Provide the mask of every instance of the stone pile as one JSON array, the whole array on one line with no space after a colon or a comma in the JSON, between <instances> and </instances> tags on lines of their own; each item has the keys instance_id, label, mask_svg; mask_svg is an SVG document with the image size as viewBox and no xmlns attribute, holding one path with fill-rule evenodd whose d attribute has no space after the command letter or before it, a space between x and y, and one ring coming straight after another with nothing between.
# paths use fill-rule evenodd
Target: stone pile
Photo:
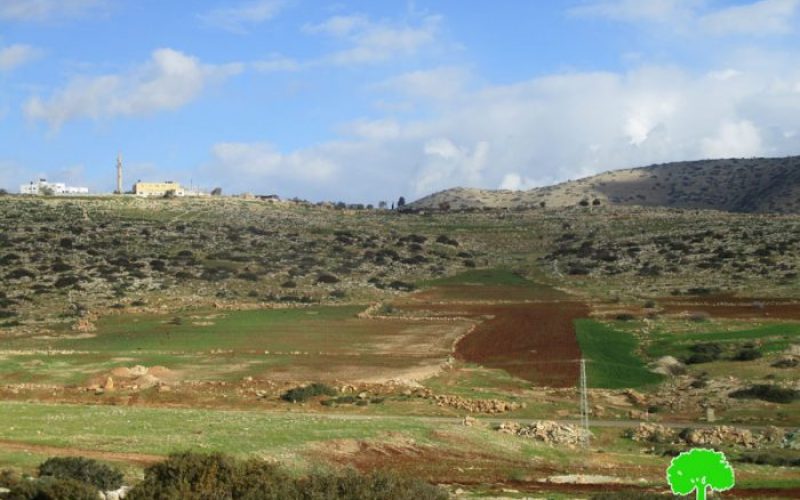
<instances>
[{"instance_id":1,"label":"stone pile","mask_svg":"<svg viewBox=\"0 0 800 500\"><path fill-rule=\"evenodd\" d=\"M514 422L501 423L497 430L503 433L529 438L549 444L557 444L576 445L581 443L586 436L586 431L577 426L551 421L538 420L526 425L521 424Z\"/></svg>"},{"instance_id":2,"label":"stone pile","mask_svg":"<svg viewBox=\"0 0 800 500\"><path fill-rule=\"evenodd\" d=\"M673 444L685 444L691 446L710 446L729 445L751 448L773 445L773 446L788 447L793 434L777 427L769 427L759 432L754 432L748 429L726 426L719 426L711 428L687 428L680 432L662 425L643 423L631 431L631 438L636 441L650 443Z\"/></svg>"},{"instance_id":3,"label":"stone pile","mask_svg":"<svg viewBox=\"0 0 800 500\"><path fill-rule=\"evenodd\" d=\"M482 413L495 414L508 412L516 410L522 407L521 403L509 402L493 399L483 400L469 399L458 396L444 395L437 395L432 397L438 406L446 406L473 413Z\"/></svg>"}]
</instances>

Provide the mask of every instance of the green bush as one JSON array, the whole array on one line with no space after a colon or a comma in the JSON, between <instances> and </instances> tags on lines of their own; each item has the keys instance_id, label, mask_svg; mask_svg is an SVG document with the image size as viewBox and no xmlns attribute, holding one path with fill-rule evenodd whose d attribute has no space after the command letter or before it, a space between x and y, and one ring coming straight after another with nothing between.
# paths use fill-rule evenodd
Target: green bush
<instances>
[{"instance_id":1,"label":"green bush","mask_svg":"<svg viewBox=\"0 0 800 500\"><path fill-rule=\"evenodd\" d=\"M800 452L793 450L770 450L772 451L754 452L744 454L737 459L738 462L781 467L800 467Z\"/></svg>"},{"instance_id":2,"label":"green bush","mask_svg":"<svg viewBox=\"0 0 800 500\"><path fill-rule=\"evenodd\" d=\"M146 469L144 480L133 488L126 497L130 500L177 500L187 498L198 500L232 499L251 500L337 500L363 499L380 500L444 500L449 497L446 492L421 480L382 473L363 475L355 471L349 471L343 474L315 473L303 478L295 479L278 466L254 459L242 462L218 453L207 455L187 452L171 455L167 460Z\"/></svg>"},{"instance_id":3,"label":"green bush","mask_svg":"<svg viewBox=\"0 0 800 500\"><path fill-rule=\"evenodd\" d=\"M448 498L448 494L439 488L419 480L382 472L366 475L350 470L342 475L326 474L314 474L297 482L298 498L305 500L320 499L349 499L392 500L444 500Z\"/></svg>"},{"instance_id":4,"label":"green bush","mask_svg":"<svg viewBox=\"0 0 800 500\"><path fill-rule=\"evenodd\" d=\"M761 358L763 354L757 349L751 348L743 348L734 355L733 360L738 361L749 361Z\"/></svg>"},{"instance_id":5,"label":"green bush","mask_svg":"<svg viewBox=\"0 0 800 500\"><path fill-rule=\"evenodd\" d=\"M177 500L187 498L202 500L229 499L256 500L288 499L298 498L291 478L276 466L262 461L252 460L245 462L239 462L232 458L218 453L208 455L187 452L172 455L165 461L146 468L144 480L133 488L126 497L130 500Z\"/></svg>"},{"instance_id":6,"label":"green bush","mask_svg":"<svg viewBox=\"0 0 800 500\"><path fill-rule=\"evenodd\" d=\"M748 388L735 391L729 393L729 397L739 399L757 399L769 402L787 404L792 402L800 397L800 391L788 388L784 388L779 386L764 384L758 384Z\"/></svg>"},{"instance_id":7,"label":"green bush","mask_svg":"<svg viewBox=\"0 0 800 500\"><path fill-rule=\"evenodd\" d=\"M6 500L98 500L98 489L83 482L72 479L60 479L52 477L43 477L34 480L22 479L3 480L2 485L10 490L2 499Z\"/></svg>"},{"instance_id":8,"label":"green bush","mask_svg":"<svg viewBox=\"0 0 800 500\"><path fill-rule=\"evenodd\" d=\"M280 397L285 401L292 402L303 402L317 396L332 396L336 395L337 391L329 386L319 383L314 383L309 385L294 388L289 390Z\"/></svg>"},{"instance_id":9,"label":"green bush","mask_svg":"<svg viewBox=\"0 0 800 500\"><path fill-rule=\"evenodd\" d=\"M48 476L60 479L71 479L91 485L101 490L116 490L123 484L124 476L117 468L83 457L53 457L40 464L38 471L40 477Z\"/></svg>"}]
</instances>

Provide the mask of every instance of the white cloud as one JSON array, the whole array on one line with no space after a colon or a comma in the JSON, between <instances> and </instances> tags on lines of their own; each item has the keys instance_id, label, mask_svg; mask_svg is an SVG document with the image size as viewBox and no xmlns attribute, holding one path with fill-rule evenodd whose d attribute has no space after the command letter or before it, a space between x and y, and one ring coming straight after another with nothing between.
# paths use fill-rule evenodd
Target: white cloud
<instances>
[{"instance_id":1,"label":"white cloud","mask_svg":"<svg viewBox=\"0 0 800 500\"><path fill-rule=\"evenodd\" d=\"M286 3L284 0L257 0L239 4L233 7L225 7L212 10L198 16L205 25L225 30L239 34L244 34L248 32L248 27L259 24L272 19L285 7Z\"/></svg>"},{"instance_id":2,"label":"white cloud","mask_svg":"<svg viewBox=\"0 0 800 500\"><path fill-rule=\"evenodd\" d=\"M646 22L672 26L675 31L696 36L712 35L717 36L742 35L769 36L790 34L795 31L797 24L797 12L800 5L800 0L760 0L739 5L716 7L708 0L604 0L589 2L569 10L570 14L587 17L596 17L633 23Z\"/></svg>"},{"instance_id":3,"label":"white cloud","mask_svg":"<svg viewBox=\"0 0 800 500\"><path fill-rule=\"evenodd\" d=\"M797 10L800 5L800 0L762 0L751 4L732 6L701 17L699 21L701 28L711 33L719 35L733 34L752 35L771 35L786 34L794 32Z\"/></svg>"},{"instance_id":4,"label":"white cloud","mask_svg":"<svg viewBox=\"0 0 800 500\"><path fill-rule=\"evenodd\" d=\"M759 129L752 122L745 120L737 122L726 122L721 125L717 135L703 140L702 147L703 154L709 158L742 157L753 157L763 154L763 145Z\"/></svg>"},{"instance_id":5,"label":"white cloud","mask_svg":"<svg viewBox=\"0 0 800 500\"><path fill-rule=\"evenodd\" d=\"M478 89L462 87L452 95L433 101L430 96L417 96L418 106L433 110L422 118L414 116L404 119L390 115L352 121L340 127L343 137L284 155L264 146L239 155L240 161L226 161L226 174L247 180L253 171L245 166L259 165L255 171L268 172L271 177L259 177L262 186L273 186L272 177L297 179L303 166L322 162L330 173L323 184L287 184L287 193L328 198L334 193L345 193L353 201L372 202L404 195L409 198L460 185L492 188L521 189L573 179L612 169L701 158L799 154L797 138L800 97L795 88L799 78L796 59L739 58L739 65L717 72L692 73L677 67L642 67L625 72L564 73L539 77L509 85L488 85ZM385 87L383 96L390 101L397 95L414 100L400 89ZM249 191L247 181L238 185ZM293 164L286 157L298 158Z\"/></svg>"},{"instance_id":6,"label":"white cloud","mask_svg":"<svg viewBox=\"0 0 800 500\"><path fill-rule=\"evenodd\" d=\"M0 19L20 21L43 21L83 15L104 8L107 4L107 0L1 0L0 5Z\"/></svg>"},{"instance_id":7,"label":"white cloud","mask_svg":"<svg viewBox=\"0 0 800 500\"><path fill-rule=\"evenodd\" d=\"M486 141L479 141L471 147L461 147L457 145L449 138L436 138L428 141L424 144L423 151L425 156L423 166L417 174L414 183L414 190L415 194L425 193L452 186L448 184L454 179L459 179L459 185L475 187L480 186L483 180L482 175L483 171L487 165L490 151L490 143Z\"/></svg>"},{"instance_id":8,"label":"white cloud","mask_svg":"<svg viewBox=\"0 0 800 500\"><path fill-rule=\"evenodd\" d=\"M369 120L361 119L343 125L340 129L343 133L366 139L379 140L395 139L399 137L401 130L400 124L395 119L387 119Z\"/></svg>"},{"instance_id":9,"label":"white cloud","mask_svg":"<svg viewBox=\"0 0 800 500\"><path fill-rule=\"evenodd\" d=\"M24 106L24 112L29 119L47 121L55 130L69 120L83 117L99 119L121 116L133 116L150 114L159 111L179 108L196 99L210 83L221 80L241 72L242 64L211 65L202 63L196 58L172 49L158 49L153 52L150 61L125 74L113 74L91 77L81 77L73 80L46 100L36 97L30 98Z\"/></svg>"},{"instance_id":10,"label":"white cloud","mask_svg":"<svg viewBox=\"0 0 800 500\"><path fill-rule=\"evenodd\" d=\"M357 29L363 29L371 24L365 16L359 15L348 15L346 16L340 15L331 17L319 24L308 24L303 27L303 31L310 34L325 34L330 36L339 37L347 36Z\"/></svg>"},{"instance_id":11,"label":"white cloud","mask_svg":"<svg viewBox=\"0 0 800 500\"><path fill-rule=\"evenodd\" d=\"M695 9L703 4L703 0L612 0L592 1L568 10L571 14L581 16L606 18L614 20L635 22L639 21L658 22L668 22L683 18L691 17Z\"/></svg>"},{"instance_id":12,"label":"white cloud","mask_svg":"<svg viewBox=\"0 0 800 500\"><path fill-rule=\"evenodd\" d=\"M379 90L386 90L412 98L432 99L438 101L443 101L461 94L471 77L470 73L466 68L455 66L446 66L432 69L414 71L390 78L374 87Z\"/></svg>"},{"instance_id":13,"label":"white cloud","mask_svg":"<svg viewBox=\"0 0 800 500\"><path fill-rule=\"evenodd\" d=\"M263 142L245 143L226 142L215 144L212 148L213 163L211 167L215 170L223 171L247 177L249 183L271 177L297 179L313 182L322 182L329 178L336 170L334 165L320 156L301 151L287 154L283 154L276 150L271 144Z\"/></svg>"},{"instance_id":14,"label":"white cloud","mask_svg":"<svg viewBox=\"0 0 800 500\"><path fill-rule=\"evenodd\" d=\"M401 56L410 56L435 43L441 18L437 16L429 16L422 19L420 25L396 25L383 22L374 22L362 16L335 16L318 25L309 25L304 28L307 33L328 35L342 41L349 46L326 56L316 64L352 65L383 62Z\"/></svg>"},{"instance_id":15,"label":"white cloud","mask_svg":"<svg viewBox=\"0 0 800 500\"><path fill-rule=\"evenodd\" d=\"M279 54L271 54L268 58L252 63L251 66L256 70L263 73L276 72L289 72L298 71L304 68L304 64L294 59L283 56Z\"/></svg>"},{"instance_id":16,"label":"white cloud","mask_svg":"<svg viewBox=\"0 0 800 500\"><path fill-rule=\"evenodd\" d=\"M19 44L15 44L7 47L0 47L0 72L10 71L41 56L42 51L29 45Z\"/></svg>"}]
</instances>

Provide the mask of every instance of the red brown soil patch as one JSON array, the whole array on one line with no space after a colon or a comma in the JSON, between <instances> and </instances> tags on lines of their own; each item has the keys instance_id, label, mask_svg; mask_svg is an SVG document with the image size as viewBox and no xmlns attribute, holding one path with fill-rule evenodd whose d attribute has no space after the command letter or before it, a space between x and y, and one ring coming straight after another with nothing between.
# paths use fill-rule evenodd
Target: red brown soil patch
<instances>
[{"instance_id":1,"label":"red brown soil patch","mask_svg":"<svg viewBox=\"0 0 800 500\"><path fill-rule=\"evenodd\" d=\"M574 327L573 319L588 317L589 309L586 305L572 302L551 302L547 303L516 304L481 308L481 314L489 314L494 317L478 325L473 332L459 341L456 346L456 356L466 361L478 363L486 367L502 369L515 376L542 386L559 387L574 387L577 383L580 368L575 361L580 358L581 354Z\"/></svg>"},{"instance_id":2,"label":"red brown soil patch","mask_svg":"<svg viewBox=\"0 0 800 500\"><path fill-rule=\"evenodd\" d=\"M666 314L695 313L708 313L711 317L726 318L753 319L769 318L774 319L795 319L800 320L800 303L788 300L732 297L722 297L717 296L705 298L669 298L659 302L659 306Z\"/></svg>"},{"instance_id":3,"label":"red brown soil patch","mask_svg":"<svg viewBox=\"0 0 800 500\"><path fill-rule=\"evenodd\" d=\"M366 441L343 441L336 443L326 442L323 447L314 450L313 456L316 460L321 456L331 463L353 467L360 471L389 470L405 475L418 477L431 483L490 484L507 480L508 470L519 470L534 471L529 461L511 459L495 454L466 451L462 449L419 444L411 442L392 442L382 443ZM536 467L537 476L545 477L555 472L550 468Z\"/></svg>"},{"instance_id":4,"label":"red brown soil patch","mask_svg":"<svg viewBox=\"0 0 800 500\"><path fill-rule=\"evenodd\" d=\"M119 452L115 452L43 445L25 443L16 441L0 440L0 449L14 451L30 452L50 456L79 456L101 460L126 462L143 466L147 466L164 460L165 457L157 455Z\"/></svg>"}]
</instances>

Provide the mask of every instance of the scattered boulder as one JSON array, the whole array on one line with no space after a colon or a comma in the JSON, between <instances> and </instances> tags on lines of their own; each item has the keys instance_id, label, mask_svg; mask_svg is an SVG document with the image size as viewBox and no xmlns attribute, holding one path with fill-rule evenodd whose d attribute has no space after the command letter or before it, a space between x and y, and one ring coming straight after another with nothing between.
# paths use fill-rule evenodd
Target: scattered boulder
<instances>
[{"instance_id":1,"label":"scattered boulder","mask_svg":"<svg viewBox=\"0 0 800 500\"><path fill-rule=\"evenodd\" d=\"M533 439L542 442L549 444L556 444L577 445L582 443L586 438L590 437L584 429L573 425L550 421L539 420L527 425L523 425L515 422L509 422L503 423L496 429L500 432Z\"/></svg>"},{"instance_id":2,"label":"scattered boulder","mask_svg":"<svg viewBox=\"0 0 800 500\"><path fill-rule=\"evenodd\" d=\"M660 374L669 376L682 375L686 373L686 366L673 356L663 356L650 365L651 371Z\"/></svg>"}]
</instances>

